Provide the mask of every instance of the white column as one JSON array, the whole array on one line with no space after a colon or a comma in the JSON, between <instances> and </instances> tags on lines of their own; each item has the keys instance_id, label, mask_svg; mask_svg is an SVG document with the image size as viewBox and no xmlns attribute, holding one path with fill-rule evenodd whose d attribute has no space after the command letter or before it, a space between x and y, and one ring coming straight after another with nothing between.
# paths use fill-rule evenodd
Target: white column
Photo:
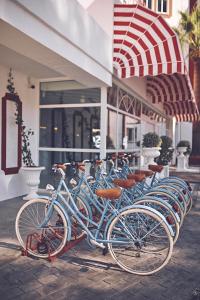
<instances>
[{"instance_id":1,"label":"white column","mask_svg":"<svg viewBox=\"0 0 200 300\"><path fill-rule=\"evenodd\" d=\"M166 123L167 132L167 136L169 136L172 140L172 146L175 150L176 148L177 140L179 140L180 130L180 123L176 123L176 121L175 117L168 119ZM176 149L173 153L172 164L175 165L176 163Z\"/></svg>"},{"instance_id":2,"label":"white column","mask_svg":"<svg viewBox=\"0 0 200 300\"><path fill-rule=\"evenodd\" d=\"M102 87L101 90L101 104L100 121L101 139L100 150L100 159L102 159L106 158L106 145L107 127L107 89L106 87Z\"/></svg>"},{"instance_id":3,"label":"white column","mask_svg":"<svg viewBox=\"0 0 200 300\"><path fill-rule=\"evenodd\" d=\"M119 135L118 137L119 133L118 121L119 109L119 87L117 87L117 109L116 124L116 153L118 156L119 146ZM117 167L117 159L115 163L116 165L116 169Z\"/></svg>"}]
</instances>

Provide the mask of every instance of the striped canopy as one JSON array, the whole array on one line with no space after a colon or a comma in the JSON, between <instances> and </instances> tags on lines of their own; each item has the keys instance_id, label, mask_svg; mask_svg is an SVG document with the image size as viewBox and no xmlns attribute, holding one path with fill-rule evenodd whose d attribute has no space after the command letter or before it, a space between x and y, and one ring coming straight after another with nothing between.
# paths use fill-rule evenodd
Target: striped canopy
<instances>
[{"instance_id":1,"label":"striped canopy","mask_svg":"<svg viewBox=\"0 0 200 300\"><path fill-rule=\"evenodd\" d=\"M186 69L182 53L178 39L175 33L160 15L146 8L139 4L132 5L116 4L114 7L114 54L113 56L114 70L118 77L122 78L126 78L134 76L146 76L147 80L147 97L154 103L163 102L166 115L175 116L178 121L192 121L198 119L198 112L189 78Z\"/></svg>"}]
</instances>

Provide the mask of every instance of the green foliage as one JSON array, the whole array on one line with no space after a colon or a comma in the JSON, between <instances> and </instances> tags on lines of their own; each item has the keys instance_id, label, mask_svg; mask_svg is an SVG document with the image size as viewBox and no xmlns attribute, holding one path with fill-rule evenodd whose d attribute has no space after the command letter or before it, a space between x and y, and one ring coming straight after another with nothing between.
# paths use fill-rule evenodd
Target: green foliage
<instances>
[{"instance_id":1,"label":"green foliage","mask_svg":"<svg viewBox=\"0 0 200 300\"><path fill-rule=\"evenodd\" d=\"M166 136L162 136L160 137L162 141L161 148L165 149L168 148L172 147L172 139L170 137Z\"/></svg>"},{"instance_id":2,"label":"green foliage","mask_svg":"<svg viewBox=\"0 0 200 300\"><path fill-rule=\"evenodd\" d=\"M35 166L35 165L32 159L32 156L30 148L30 137L34 135L34 131L30 129L27 129L25 125L21 115L19 114L18 105L16 102L16 113L15 111L16 124L20 126L21 135L22 143L22 159L25 166ZM9 93L17 95L16 94L14 84L14 79L12 75L12 71L11 68L8 75L8 80L7 89L9 92Z\"/></svg>"},{"instance_id":3,"label":"green foliage","mask_svg":"<svg viewBox=\"0 0 200 300\"><path fill-rule=\"evenodd\" d=\"M9 70L8 78L7 91L8 89L9 93L13 94L17 94L15 91L14 83L14 79L12 75L12 69Z\"/></svg>"},{"instance_id":4,"label":"green foliage","mask_svg":"<svg viewBox=\"0 0 200 300\"><path fill-rule=\"evenodd\" d=\"M160 137L162 141L160 153L160 155L157 160L157 163L160 165L168 165L168 164L172 159L174 149L172 147L172 139L170 137L166 136L162 136Z\"/></svg>"},{"instance_id":5,"label":"green foliage","mask_svg":"<svg viewBox=\"0 0 200 300\"><path fill-rule=\"evenodd\" d=\"M200 57L200 5L196 5L196 6L190 14L187 12L179 12L181 17L178 27L179 28L174 28L175 32L178 34L180 41L182 45L186 43L189 44L190 49L190 54L191 58L195 59L199 59Z\"/></svg>"},{"instance_id":6,"label":"green foliage","mask_svg":"<svg viewBox=\"0 0 200 300\"><path fill-rule=\"evenodd\" d=\"M159 147L161 143L161 139L160 138L157 134L153 132L148 132L150 133L145 133L147 134L143 135L143 141L142 146L145 147L149 148L154 147Z\"/></svg>"},{"instance_id":7,"label":"green foliage","mask_svg":"<svg viewBox=\"0 0 200 300\"><path fill-rule=\"evenodd\" d=\"M177 144L177 148L180 147L187 147L187 151L183 153L186 155L190 155L191 151L192 151L191 146L189 141L185 140L183 140L179 141L179 143Z\"/></svg>"}]
</instances>

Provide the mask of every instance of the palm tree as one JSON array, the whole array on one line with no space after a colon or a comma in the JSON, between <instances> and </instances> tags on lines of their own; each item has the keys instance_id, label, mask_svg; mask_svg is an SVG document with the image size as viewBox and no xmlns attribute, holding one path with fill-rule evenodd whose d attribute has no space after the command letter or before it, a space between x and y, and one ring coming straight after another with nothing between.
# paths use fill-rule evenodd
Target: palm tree
<instances>
[{"instance_id":1,"label":"palm tree","mask_svg":"<svg viewBox=\"0 0 200 300\"><path fill-rule=\"evenodd\" d=\"M188 44L190 49L189 55L193 62L194 67L193 80L193 85L194 93L198 107L200 112L200 6L198 3L193 9L191 13L184 12L180 12L181 18L178 26L175 30L178 35L180 39L181 44ZM192 155L200 155L200 121L193 123L193 144Z\"/></svg>"}]
</instances>

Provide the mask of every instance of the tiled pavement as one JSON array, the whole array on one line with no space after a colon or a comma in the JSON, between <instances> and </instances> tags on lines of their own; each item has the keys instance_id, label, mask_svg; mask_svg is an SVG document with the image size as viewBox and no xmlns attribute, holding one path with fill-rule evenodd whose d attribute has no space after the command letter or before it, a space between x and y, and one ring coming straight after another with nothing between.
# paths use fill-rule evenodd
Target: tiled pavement
<instances>
[{"instance_id":1,"label":"tiled pavement","mask_svg":"<svg viewBox=\"0 0 200 300\"><path fill-rule=\"evenodd\" d=\"M61 300L59 299L74 300L80 299L84 300L119 299L154 300L195 300L200 299L200 207L199 202L192 210L185 220L184 225L181 230L179 239L174 249L173 256L168 266L155 275L144 277L129 274L122 271L115 265L108 255L103 257L100 250L91 250L85 241L52 263L42 260L34 260L30 258L20 256L20 252L18 248L14 230L14 220L17 212L23 201L17 198L0 203L0 299L4 300L11 299L24 299L22 300L36 299Z\"/></svg>"}]
</instances>

